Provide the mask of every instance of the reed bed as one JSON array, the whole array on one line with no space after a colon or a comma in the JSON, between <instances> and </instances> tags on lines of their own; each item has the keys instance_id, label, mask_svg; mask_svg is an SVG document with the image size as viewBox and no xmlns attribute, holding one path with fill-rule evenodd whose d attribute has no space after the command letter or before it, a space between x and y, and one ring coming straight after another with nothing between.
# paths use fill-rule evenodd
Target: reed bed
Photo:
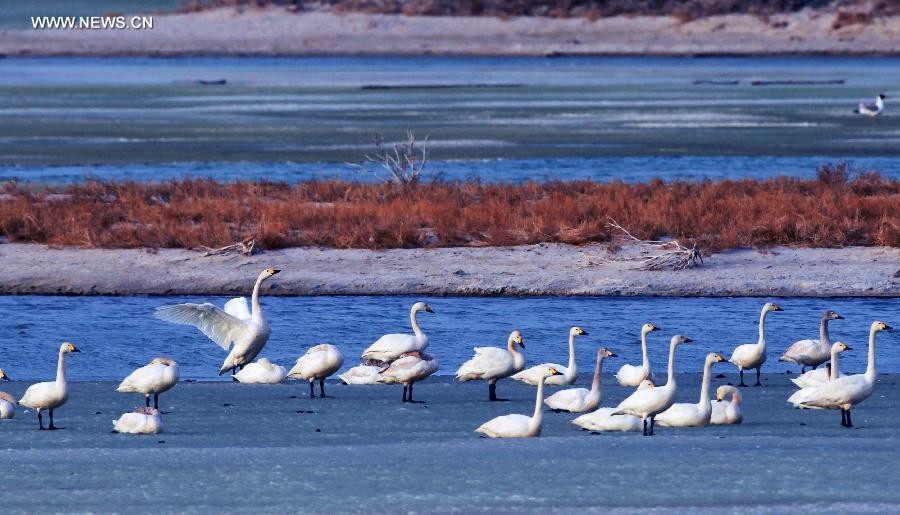
<instances>
[{"instance_id":1,"label":"reed bed","mask_svg":"<svg viewBox=\"0 0 900 515\"><path fill-rule=\"evenodd\" d=\"M291 184L259 182L222 183L211 180L181 180L161 183L91 182L48 188L13 182L0 185L0 235L7 241L104 248L214 248L252 239L263 249L309 246L375 249L468 246L500 246L553 242L575 244L611 241L619 232L608 224L612 218L640 239L676 238L710 251L741 247L800 246L816 247L867 246L900 246L900 181L869 173L850 179L842 168L825 168L814 181L788 178L691 182L599 183L586 181L509 184L425 182L413 188L339 181L320 181Z\"/></svg>"}]
</instances>

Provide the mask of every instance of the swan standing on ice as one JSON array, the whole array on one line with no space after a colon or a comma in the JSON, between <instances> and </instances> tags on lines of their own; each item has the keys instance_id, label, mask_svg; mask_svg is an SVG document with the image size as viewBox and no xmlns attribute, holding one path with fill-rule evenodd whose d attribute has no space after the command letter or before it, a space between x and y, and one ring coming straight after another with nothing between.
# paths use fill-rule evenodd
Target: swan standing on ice
<instances>
[{"instance_id":1,"label":"swan standing on ice","mask_svg":"<svg viewBox=\"0 0 900 515\"><path fill-rule=\"evenodd\" d=\"M787 402L798 408L807 408L804 404L808 399L813 398L819 393L818 387L838 378L840 373L838 365L840 353L851 348L837 341L832 345L830 366L825 369L821 369L821 371L828 370L829 376L820 384L816 384L805 387L803 387L789 397ZM820 372L820 370L813 370L812 372Z\"/></svg>"},{"instance_id":2,"label":"swan standing on ice","mask_svg":"<svg viewBox=\"0 0 900 515\"><path fill-rule=\"evenodd\" d=\"M489 401L495 401L507 400L496 397L496 384L498 380L510 376L523 369L525 361L522 353L517 349L516 345L525 348L520 331L516 330L509 335L507 349L492 347L478 347L474 348L475 355L461 366L456 373L456 381L485 380L489 386Z\"/></svg>"},{"instance_id":3,"label":"swan standing on ice","mask_svg":"<svg viewBox=\"0 0 900 515\"><path fill-rule=\"evenodd\" d=\"M710 425L737 425L741 424L743 419L741 405L742 398L739 389L729 385L722 385L717 389L716 396L717 402L712 403L712 411L710 421ZM731 394L731 401L725 401L724 397Z\"/></svg>"},{"instance_id":4,"label":"swan standing on ice","mask_svg":"<svg viewBox=\"0 0 900 515\"><path fill-rule=\"evenodd\" d=\"M632 415L613 415L617 408L605 407L586 414L582 415L571 421L571 423L580 427L584 430L603 432L617 431L624 432L635 432L641 430L642 424L641 419ZM655 387L652 381L648 380L643 380L636 390Z\"/></svg>"},{"instance_id":5,"label":"swan standing on ice","mask_svg":"<svg viewBox=\"0 0 900 515\"><path fill-rule=\"evenodd\" d=\"M569 332L569 355L568 368L556 363L546 363L535 366L519 372L512 376L513 379L529 384L533 386L538 384L543 377L543 374L546 369L551 368L561 372L561 375L555 376L545 380L547 385L569 385L574 384L577 378L577 369L575 357L574 341L576 336L589 334L579 327L572 327Z\"/></svg>"},{"instance_id":6,"label":"swan standing on ice","mask_svg":"<svg viewBox=\"0 0 900 515\"><path fill-rule=\"evenodd\" d=\"M0 420L5 419L10 419L14 418L17 405L16 399L6 392L0 391Z\"/></svg>"},{"instance_id":7,"label":"swan standing on ice","mask_svg":"<svg viewBox=\"0 0 900 515\"><path fill-rule=\"evenodd\" d=\"M230 370L234 376L238 367L243 367L252 361L260 352L267 342L270 334L270 328L263 315L259 302L259 293L262 282L282 271L270 268L260 273L254 286L251 299L252 309L248 307L246 298L242 297L232 299L225 304L222 310L210 303L199 304L189 303L158 307L155 313L157 318L171 323L194 326L225 350L230 351L219 371L219 376Z\"/></svg>"},{"instance_id":8,"label":"swan standing on ice","mask_svg":"<svg viewBox=\"0 0 900 515\"><path fill-rule=\"evenodd\" d=\"M314 382L318 379L320 387L320 397L325 399L325 380L340 369L344 362L344 356L336 346L329 344L321 344L312 347L302 356L298 358L295 365L288 373L288 377L308 381L310 388L310 398L314 398Z\"/></svg>"},{"instance_id":9,"label":"swan standing on ice","mask_svg":"<svg viewBox=\"0 0 900 515\"><path fill-rule=\"evenodd\" d=\"M711 367L714 363L726 361L721 355L714 353L708 353L705 362L699 401L695 404L687 403L675 403L665 411L656 415L655 420L665 427L706 427L710 422L712 410L709 394L710 372Z\"/></svg>"},{"instance_id":10,"label":"swan standing on ice","mask_svg":"<svg viewBox=\"0 0 900 515\"><path fill-rule=\"evenodd\" d=\"M832 370L833 379L821 386L801 390L793 395L788 400L797 407L825 409L840 409L842 417L841 425L845 427L853 427L850 411L852 407L866 400L874 390L876 378L875 349L875 333L893 328L882 322L874 321L870 329L867 366L865 374L846 375L842 377L835 377L836 367Z\"/></svg>"},{"instance_id":11,"label":"swan standing on ice","mask_svg":"<svg viewBox=\"0 0 900 515\"><path fill-rule=\"evenodd\" d=\"M618 355L602 347L598 352L594 374L591 389L579 388L566 389L555 393L544 401L549 407L555 411L565 411L575 413L582 413L594 410L598 407L601 399L601 386L602 364L605 357L615 357Z\"/></svg>"},{"instance_id":12,"label":"swan standing on ice","mask_svg":"<svg viewBox=\"0 0 900 515\"><path fill-rule=\"evenodd\" d=\"M766 360L766 344L764 327L766 315L770 312L777 311L785 311L777 305L770 303L766 303L762 308L759 320L759 335L757 344L747 344L741 345L734 349L730 359L728 361L736 365L740 372L740 386L746 386L744 382L743 375L744 370L755 368L757 380L755 386L761 386L760 378L761 368Z\"/></svg>"},{"instance_id":13,"label":"swan standing on ice","mask_svg":"<svg viewBox=\"0 0 900 515\"><path fill-rule=\"evenodd\" d=\"M38 383L29 387L18 403L22 405L36 411L40 429L45 430L42 421L42 412L48 409L50 420L49 430L61 429L54 425L53 415L55 410L66 403L68 396L68 388L65 373L65 354L81 352L74 345L68 342L63 342L60 348L58 358L57 376L55 381Z\"/></svg>"},{"instance_id":14,"label":"swan standing on ice","mask_svg":"<svg viewBox=\"0 0 900 515\"><path fill-rule=\"evenodd\" d=\"M149 364L134 371L121 382L116 391L122 393L141 393L145 394L146 407L150 407L150 395L153 394L154 400L154 408L159 409L158 402L159 394L164 393L176 385L179 379L179 372L177 362L166 358L154 358Z\"/></svg>"},{"instance_id":15,"label":"swan standing on ice","mask_svg":"<svg viewBox=\"0 0 900 515\"><path fill-rule=\"evenodd\" d=\"M532 417L518 414L514 414L497 417L481 425L475 431L490 438L509 438L536 437L540 436L542 427L542 409L544 382L548 377L563 375L553 368L547 368L538 381L534 413Z\"/></svg>"},{"instance_id":16,"label":"swan standing on ice","mask_svg":"<svg viewBox=\"0 0 900 515\"><path fill-rule=\"evenodd\" d=\"M821 385L834 378L844 376L839 372L838 365L838 353L851 349L842 342L836 342L832 345L831 352L831 363L826 365L826 368L820 369L814 369L806 372L796 378L790 379L793 383L802 389Z\"/></svg>"},{"instance_id":17,"label":"swan standing on ice","mask_svg":"<svg viewBox=\"0 0 900 515\"><path fill-rule=\"evenodd\" d=\"M112 421L114 432L129 434L157 434L163 432L162 420L158 409L146 407L138 408L133 412L122 414L118 420Z\"/></svg>"},{"instance_id":18,"label":"swan standing on ice","mask_svg":"<svg viewBox=\"0 0 900 515\"><path fill-rule=\"evenodd\" d=\"M792 344L783 354L779 361L790 362L801 366L801 373L805 373L805 368L811 365L814 369L819 365L827 361L830 357L831 345L828 323L831 320L845 319L834 311L829 310L824 313L820 320L820 339L807 339L798 341Z\"/></svg>"},{"instance_id":19,"label":"swan standing on ice","mask_svg":"<svg viewBox=\"0 0 900 515\"><path fill-rule=\"evenodd\" d=\"M438 370L438 362L434 357L419 351L405 353L398 359L394 361L385 369L378 374L377 381L384 384L395 384L399 383L403 385L403 402L418 402L413 400L413 383L423 380Z\"/></svg>"},{"instance_id":20,"label":"swan standing on ice","mask_svg":"<svg viewBox=\"0 0 900 515\"><path fill-rule=\"evenodd\" d=\"M642 364L640 367L628 364L622 365L616 374L616 378L619 384L623 386L639 386L643 380L653 380L648 354L647 341L647 334L660 329L650 322L642 326L641 334L642 356Z\"/></svg>"},{"instance_id":21,"label":"swan standing on ice","mask_svg":"<svg viewBox=\"0 0 900 515\"><path fill-rule=\"evenodd\" d=\"M653 436L654 420L656 415L666 410L673 404L677 390L674 365L675 351L678 345L693 341L686 336L676 335L671 338L668 365L668 379L665 386L656 388L643 388L637 390L619 404L613 415L618 416L623 414L632 415L641 419L643 427L643 436ZM648 427L648 418L650 422Z\"/></svg>"},{"instance_id":22,"label":"swan standing on ice","mask_svg":"<svg viewBox=\"0 0 900 515\"><path fill-rule=\"evenodd\" d=\"M412 307L410 313L410 320L414 335L404 334L388 334L381 337L364 351L361 357L365 360L374 360L380 362L388 363L396 359L405 353L425 350L428 343L428 338L421 329L417 321L417 312L424 311L430 313L434 313L431 307L423 302L417 302Z\"/></svg>"},{"instance_id":23,"label":"swan standing on ice","mask_svg":"<svg viewBox=\"0 0 900 515\"><path fill-rule=\"evenodd\" d=\"M261 358L255 362L249 364L244 367L234 376L236 380L244 384L279 384L283 382L287 374L286 369L271 362L266 358Z\"/></svg>"}]
</instances>

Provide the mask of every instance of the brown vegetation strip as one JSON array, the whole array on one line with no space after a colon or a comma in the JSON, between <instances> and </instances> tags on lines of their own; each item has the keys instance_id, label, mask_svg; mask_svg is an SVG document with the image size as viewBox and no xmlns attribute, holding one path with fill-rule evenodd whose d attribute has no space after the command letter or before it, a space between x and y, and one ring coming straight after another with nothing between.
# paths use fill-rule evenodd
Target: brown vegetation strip
<instances>
[{"instance_id":1,"label":"brown vegetation strip","mask_svg":"<svg viewBox=\"0 0 900 515\"><path fill-rule=\"evenodd\" d=\"M622 183L564 182L514 184L452 183L426 183L406 190L390 185L322 181L294 184L237 182L224 184L209 180L184 180L157 184L93 182L47 189L12 182L0 186L0 234L10 241L111 248L223 246L252 237L264 249L304 246L347 248L385 248L532 244L540 242L580 243L609 241L616 231L606 225L610 217L642 238L672 237L697 243L705 250L782 245L833 247L852 245L900 247L900 182L869 173L848 181L842 170L828 169L816 180L787 179L631 184Z\"/></svg>"}]
</instances>

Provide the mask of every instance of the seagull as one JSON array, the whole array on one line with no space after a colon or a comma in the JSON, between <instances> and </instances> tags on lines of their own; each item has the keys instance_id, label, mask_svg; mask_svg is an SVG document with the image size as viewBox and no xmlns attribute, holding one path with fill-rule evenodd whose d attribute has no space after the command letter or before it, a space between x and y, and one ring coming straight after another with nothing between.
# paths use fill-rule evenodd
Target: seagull
<instances>
[{"instance_id":1,"label":"seagull","mask_svg":"<svg viewBox=\"0 0 900 515\"><path fill-rule=\"evenodd\" d=\"M874 117L880 115L884 108L884 101L887 97L883 93L878 95L877 95L874 102L861 102L856 110L855 108L854 113L866 115Z\"/></svg>"}]
</instances>

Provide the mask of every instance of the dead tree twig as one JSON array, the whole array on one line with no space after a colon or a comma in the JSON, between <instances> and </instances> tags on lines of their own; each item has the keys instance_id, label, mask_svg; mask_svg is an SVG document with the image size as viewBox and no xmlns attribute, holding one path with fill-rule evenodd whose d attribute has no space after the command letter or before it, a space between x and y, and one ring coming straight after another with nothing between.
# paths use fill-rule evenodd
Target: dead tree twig
<instances>
[{"instance_id":1,"label":"dead tree twig","mask_svg":"<svg viewBox=\"0 0 900 515\"><path fill-rule=\"evenodd\" d=\"M664 269L681 270L695 267L703 263L702 253L695 244L690 247L686 247L676 240L663 241L659 240L645 240L638 238L611 218L607 226L621 231L621 238L632 244L642 248L641 256L633 259L639 259L640 262L636 269L641 270L660 270Z\"/></svg>"},{"instance_id":2,"label":"dead tree twig","mask_svg":"<svg viewBox=\"0 0 900 515\"><path fill-rule=\"evenodd\" d=\"M219 248L201 247L197 250L203 251L202 257L207 257L219 255L224 255L237 254L245 256L250 256L261 253L261 249L255 245L255 239L249 239Z\"/></svg>"},{"instance_id":3,"label":"dead tree twig","mask_svg":"<svg viewBox=\"0 0 900 515\"><path fill-rule=\"evenodd\" d=\"M420 181L427 162L427 137L421 142L421 150L415 136L412 132L408 132L406 141L386 146L383 134L379 132L374 137L375 151L373 155L365 154L365 163L353 165L361 172L369 173L382 182L394 184L404 188L417 185ZM382 170L374 169L368 165L375 165Z\"/></svg>"}]
</instances>

